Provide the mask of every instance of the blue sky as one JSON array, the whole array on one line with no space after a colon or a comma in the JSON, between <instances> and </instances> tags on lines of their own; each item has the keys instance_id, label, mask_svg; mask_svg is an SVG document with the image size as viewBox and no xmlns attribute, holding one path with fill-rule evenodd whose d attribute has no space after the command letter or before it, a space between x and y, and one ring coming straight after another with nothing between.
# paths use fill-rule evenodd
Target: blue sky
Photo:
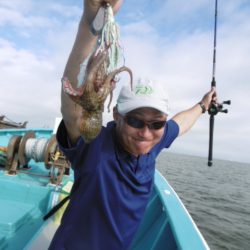
<instances>
[{"instance_id":1,"label":"blue sky","mask_svg":"<svg viewBox=\"0 0 250 250\"><path fill-rule=\"evenodd\" d=\"M82 1L58 0L53 1L17 0L0 0L0 73L1 77L0 106L0 113L17 122L29 121L28 127L53 127L55 117L60 116L60 80L75 37L78 23L82 13ZM205 92L209 91L212 74L212 62L214 11L214 1L208 0L153 0L125 0L123 5L116 17L121 33L121 42L123 46L127 66L131 68L136 76L142 76L164 83L169 91L172 114L192 106L200 100ZM233 104L229 107L229 113L216 115L214 146L214 157L224 159L246 162L250 163L250 117L247 113L250 108L250 56L250 24L249 20L250 4L248 0L218 0L218 30L216 75L218 96L221 101L231 99ZM171 147L171 151L207 157L208 131L208 115L203 115L195 125L191 132L176 141ZM113 118L106 110L103 118L105 122ZM123 76L115 92L115 97L124 81Z\"/></svg>"}]
</instances>

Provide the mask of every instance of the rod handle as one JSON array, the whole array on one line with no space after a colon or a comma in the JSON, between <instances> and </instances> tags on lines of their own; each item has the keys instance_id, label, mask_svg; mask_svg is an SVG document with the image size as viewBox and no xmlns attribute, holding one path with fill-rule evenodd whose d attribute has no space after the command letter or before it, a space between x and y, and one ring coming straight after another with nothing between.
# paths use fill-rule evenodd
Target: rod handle
<instances>
[{"instance_id":1,"label":"rod handle","mask_svg":"<svg viewBox=\"0 0 250 250\"><path fill-rule=\"evenodd\" d=\"M214 115L210 115L209 128L209 145L208 160L208 165L210 168L213 164L213 140L214 124Z\"/></svg>"}]
</instances>

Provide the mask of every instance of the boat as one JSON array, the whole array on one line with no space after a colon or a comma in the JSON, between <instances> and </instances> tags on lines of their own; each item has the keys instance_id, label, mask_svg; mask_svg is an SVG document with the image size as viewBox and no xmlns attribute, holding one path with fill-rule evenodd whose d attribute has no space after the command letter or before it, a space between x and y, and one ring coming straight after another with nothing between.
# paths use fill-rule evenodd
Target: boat
<instances>
[{"instance_id":1,"label":"boat","mask_svg":"<svg viewBox=\"0 0 250 250\"><path fill-rule=\"evenodd\" d=\"M22 123L18 123L11 120L6 117L7 116L1 115L0 118L0 129L7 128L26 128L26 126L28 122L26 121Z\"/></svg>"},{"instance_id":2,"label":"boat","mask_svg":"<svg viewBox=\"0 0 250 250\"><path fill-rule=\"evenodd\" d=\"M58 226L66 204L52 216L44 222L43 217L52 207L69 194L73 181L72 171L70 171L70 164L59 149L52 129L12 129L0 129L0 186L0 249L13 250L42 250L47 249L54 234ZM194 250L209 249L208 245L185 207L173 189L160 172L156 170L154 188L143 219L132 243L130 250L144 250L187 249ZM30 149L39 148L44 148L39 154Z\"/></svg>"}]
</instances>

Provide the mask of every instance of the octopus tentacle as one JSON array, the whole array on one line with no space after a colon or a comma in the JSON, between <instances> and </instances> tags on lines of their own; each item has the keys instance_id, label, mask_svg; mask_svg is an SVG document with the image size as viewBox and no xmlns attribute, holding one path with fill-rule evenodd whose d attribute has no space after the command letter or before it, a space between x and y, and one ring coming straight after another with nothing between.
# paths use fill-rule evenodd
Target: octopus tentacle
<instances>
[{"instance_id":1,"label":"octopus tentacle","mask_svg":"<svg viewBox=\"0 0 250 250\"><path fill-rule=\"evenodd\" d=\"M94 78L98 70L105 62L106 60L108 63L108 55L107 50L103 50L105 51L101 51L95 56L91 57L87 66L87 78L90 79Z\"/></svg>"},{"instance_id":2,"label":"octopus tentacle","mask_svg":"<svg viewBox=\"0 0 250 250\"><path fill-rule=\"evenodd\" d=\"M130 77L130 81L131 89L132 89L133 76L132 72L128 67L124 66L123 67L119 67L121 68L115 70L108 75L104 83L104 85L109 85L110 87L110 99L108 105L108 112L110 112L110 106L112 101L113 95L113 89L115 88L116 82L114 79L116 75L124 71L127 71L129 73Z\"/></svg>"},{"instance_id":3,"label":"octopus tentacle","mask_svg":"<svg viewBox=\"0 0 250 250\"><path fill-rule=\"evenodd\" d=\"M64 92L71 96L76 96L74 97L81 96L82 96L83 92L83 88L79 88L75 89L73 88L68 78L67 77L63 77L61 81L62 81L63 88Z\"/></svg>"},{"instance_id":4,"label":"octopus tentacle","mask_svg":"<svg viewBox=\"0 0 250 250\"><path fill-rule=\"evenodd\" d=\"M110 85L112 80L113 80L116 75L124 71L127 71L129 73L130 77L130 81L131 89L132 89L133 76L132 72L128 67L124 66L120 67L120 68L115 70L109 74L105 80L104 85Z\"/></svg>"},{"instance_id":5,"label":"octopus tentacle","mask_svg":"<svg viewBox=\"0 0 250 250\"><path fill-rule=\"evenodd\" d=\"M65 93L76 103L80 105L81 105L81 97L83 94L84 90L84 86L81 87L76 89L73 88L68 78L67 77L63 77L61 81L62 81L62 86L64 93Z\"/></svg>"}]
</instances>

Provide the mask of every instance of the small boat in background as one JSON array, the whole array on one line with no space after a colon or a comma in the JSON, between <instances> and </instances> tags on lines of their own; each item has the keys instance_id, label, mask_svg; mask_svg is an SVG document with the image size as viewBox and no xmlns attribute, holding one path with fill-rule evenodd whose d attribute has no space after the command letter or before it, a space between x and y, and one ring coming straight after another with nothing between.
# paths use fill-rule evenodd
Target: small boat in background
<instances>
[{"instance_id":1,"label":"small boat in background","mask_svg":"<svg viewBox=\"0 0 250 250\"><path fill-rule=\"evenodd\" d=\"M26 126L28 122L26 121L22 123L17 123L7 118L6 116L2 115L0 117L0 129L7 128L5 129L10 128L26 128Z\"/></svg>"},{"instance_id":2,"label":"small boat in background","mask_svg":"<svg viewBox=\"0 0 250 250\"><path fill-rule=\"evenodd\" d=\"M42 250L47 249L54 234L58 226L66 204L52 217L44 222L43 217L49 210L69 193L73 183L73 177L70 171L70 164L58 148L56 140L52 130L48 129L0 129L0 186L0 249L13 250L27 249L28 250ZM156 170L154 188L142 222L131 246L133 250L145 250L186 249L195 250L210 249L194 222L175 192L163 176Z\"/></svg>"}]
</instances>

